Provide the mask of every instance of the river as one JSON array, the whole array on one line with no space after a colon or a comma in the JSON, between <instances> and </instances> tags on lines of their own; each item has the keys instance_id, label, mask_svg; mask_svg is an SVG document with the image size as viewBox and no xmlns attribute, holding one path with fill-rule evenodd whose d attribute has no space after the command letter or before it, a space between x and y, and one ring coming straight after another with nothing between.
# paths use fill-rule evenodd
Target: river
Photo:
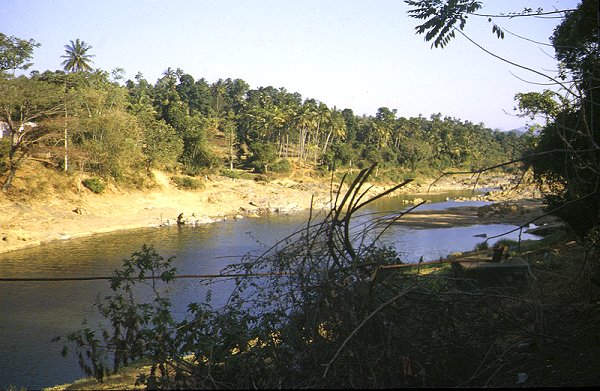
<instances>
[{"instance_id":1,"label":"river","mask_svg":"<svg viewBox=\"0 0 600 391\"><path fill-rule=\"evenodd\" d=\"M273 214L261 217L225 221L197 227L150 228L95 235L91 237L56 242L0 255L0 277L63 277L108 276L127 258L144 244L153 245L163 257L175 256L173 264L180 274L215 274L247 253L259 255L282 238L305 227L307 212L288 215ZM91 305L108 292L108 281L30 282L0 282L0 390L10 385L35 389L73 381L84 376L73 353L63 359L60 353L63 343L50 343L52 338L81 328L81 322L85 317L93 327L99 320ZM490 236L506 232L516 227L509 225L494 224L438 229L417 229L394 226L381 237L382 242L394 246L405 262L416 262L421 256L425 260L437 259L452 252L472 250L483 239L473 236L484 233ZM183 316L187 303L195 301L202 301L207 291L211 289L213 307L225 303L232 285L226 281L207 286L195 279L180 279L171 285L169 293L175 309ZM397 212L407 206L401 202L407 197L392 197L375 204L366 212L382 214ZM484 205L483 201L461 203L443 200L465 194L456 193L431 196L433 203L420 207L440 209L463 205ZM537 238L525 234L522 239ZM516 239L518 233L506 237ZM359 221L369 217L357 217Z\"/></svg>"}]
</instances>

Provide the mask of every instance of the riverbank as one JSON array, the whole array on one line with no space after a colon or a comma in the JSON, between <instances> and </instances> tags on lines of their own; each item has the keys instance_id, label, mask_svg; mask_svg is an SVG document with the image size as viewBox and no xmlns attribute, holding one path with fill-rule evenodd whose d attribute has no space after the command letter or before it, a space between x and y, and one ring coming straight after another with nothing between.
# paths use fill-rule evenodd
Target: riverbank
<instances>
[{"instance_id":1,"label":"riverbank","mask_svg":"<svg viewBox=\"0 0 600 391\"><path fill-rule=\"evenodd\" d=\"M179 214L189 224L203 224L215 222L225 219L253 217L267 212L288 213L314 208L319 210L329 205L332 195L329 183L323 179L307 177L284 177L267 182L259 182L248 179L233 179L220 176L207 177L201 190L179 190L165 173L154 172L156 185L153 189L144 191L124 191L114 187L109 188L102 194L95 194L82 187L77 193L51 194L42 200L17 201L1 196L0 201L0 254L57 240L62 240L115 231L147 227L156 227L176 224ZM422 181L418 184L411 183L397 193L421 193L471 189L474 184L469 180L448 177L429 186L433 181ZM487 177L479 183L479 187L505 188L509 190L485 196L489 199L523 198L531 193L511 194L505 177ZM379 185L372 188L373 195L386 190L386 186ZM406 221L417 219L415 215L405 217ZM469 210L464 213L473 214Z\"/></svg>"},{"instance_id":2,"label":"riverbank","mask_svg":"<svg viewBox=\"0 0 600 391\"><path fill-rule=\"evenodd\" d=\"M482 224L502 224L525 225L532 224L539 226L558 223L556 217L545 215L543 202L539 199L529 199L525 198L509 201L504 201L480 207L476 206L459 206L441 210L414 210L394 222L394 224L417 228L444 228Z\"/></svg>"},{"instance_id":3,"label":"riverbank","mask_svg":"<svg viewBox=\"0 0 600 391\"><path fill-rule=\"evenodd\" d=\"M499 355L501 359L484 361L479 365L486 371L484 376L469 378L470 386L499 388L580 387L594 387L600 379L598 350L600 343L596 326L600 320L599 287L586 284L587 276L581 272L588 261L585 249L574 242L557 239L540 246L533 245L525 249L518 255L529 264L531 284L525 291L503 290L501 295L496 291L468 291L462 296L458 290L444 300L453 302L453 319L463 313L464 302L474 295L489 298L473 308L473 313L479 314L494 308L493 319L504 318L501 329L486 330L487 323L467 324L462 333L471 332L475 341L479 333L496 333L496 338L491 346L481 346L481 357L486 351L492 358ZM92 378L85 378L69 383L46 388L45 391L139 389L144 387L134 385L136 378L143 373L148 373L150 367L140 363L121 369L117 375L108 377L101 383ZM443 266L419 266L422 275L429 279L438 270L443 272L437 276L444 279ZM432 345L428 344L419 352L431 361L440 358L431 354ZM415 319L407 317L405 323L416 324L421 330L429 325L422 323L422 318ZM447 344L458 343L453 340L445 340ZM408 308L411 299L404 299ZM433 334L430 339L437 338Z\"/></svg>"}]
</instances>

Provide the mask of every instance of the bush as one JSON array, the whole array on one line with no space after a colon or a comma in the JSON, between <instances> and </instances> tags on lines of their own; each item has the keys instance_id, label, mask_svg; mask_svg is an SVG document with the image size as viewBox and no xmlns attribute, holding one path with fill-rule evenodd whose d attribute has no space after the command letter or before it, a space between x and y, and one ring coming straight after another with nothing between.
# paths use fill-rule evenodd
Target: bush
<instances>
[{"instance_id":1,"label":"bush","mask_svg":"<svg viewBox=\"0 0 600 391\"><path fill-rule=\"evenodd\" d=\"M483 241L475 245L474 250L475 251L480 251L487 250L489 249L489 245L487 241Z\"/></svg>"},{"instance_id":2,"label":"bush","mask_svg":"<svg viewBox=\"0 0 600 391\"><path fill-rule=\"evenodd\" d=\"M179 177L175 176L170 178L175 184L177 188L184 190L198 190L204 188L204 184L199 180L194 178L188 177Z\"/></svg>"},{"instance_id":3,"label":"bush","mask_svg":"<svg viewBox=\"0 0 600 391\"><path fill-rule=\"evenodd\" d=\"M290 162L286 159L283 159L278 161L271 166L271 171L277 173L288 173L292 171L292 167Z\"/></svg>"},{"instance_id":4,"label":"bush","mask_svg":"<svg viewBox=\"0 0 600 391\"><path fill-rule=\"evenodd\" d=\"M100 178L96 177L92 177L83 180L82 183L85 187L92 191L93 193L98 194L102 193L105 189L105 185Z\"/></svg>"},{"instance_id":5,"label":"bush","mask_svg":"<svg viewBox=\"0 0 600 391\"><path fill-rule=\"evenodd\" d=\"M153 188L156 184L154 177L152 173L144 170L139 171L128 171L121 173L116 181L120 187L123 187L127 189L134 189L138 190L149 189Z\"/></svg>"},{"instance_id":6,"label":"bush","mask_svg":"<svg viewBox=\"0 0 600 391\"><path fill-rule=\"evenodd\" d=\"M260 175L255 175L253 178L254 181L257 182L269 183L272 179L272 178L270 175L266 174L258 174Z\"/></svg>"},{"instance_id":7,"label":"bush","mask_svg":"<svg viewBox=\"0 0 600 391\"><path fill-rule=\"evenodd\" d=\"M8 170L7 159L10 148L10 144L8 139L7 138L3 138L1 139L0 140L0 175L4 173L4 172Z\"/></svg>"},{"instance_id":8,"label":"bush","mask_svg":"<svg viewBox=\"0 0 600 391\"><path fill-rule=\"evenodd\" d=\"M483 386L507 364L502 361L507 351L498 340L508 319L537 319L537 307L499 295L494 291L489 296L460 291L447 275L440 274L432 267L424 274L421 269L384 269L387 265L401 263L395 249L368 243L377 224L354 234L349 229L351 217L363 206L385 195L381 194L365 200L360 197L373 167L358 174L345 196L321 222L290 236L283 248L274 248L259 257L248 256L222 270L224 275L241 276L262 275L260 279L239 277L226 306L215 310L207 303L190 303L184 320L176 322L169 299L154 284L174 281L176 269L152 248L144 246L111 275L112 294L96 307L113 328L94 331L84 323L84 328L68 335L67 341L74 344L81 368L99 380L133 361L146 358L152 361L149 373L138 377L139 383L151 389L258 388L370 388ZM144 284L150 287L155 295L135 295ZM531 336L529 329L523 328L524 335Z\"/></svg>"},{"instance_id":9,"label":"bush","mask_svg":"<svg viewBox=\"0 0 600 391\"><path fill-rule=\"evenodd\" d=\"M239 179L241 176L239 172L238 171L226 169L221 171L221 175L222 175L229 178L235 179Z\"/></svg>"},{"instance_id":10,"label":"bush","mask_svg":"<svg viewBox=\"0 0 600 391\"><path fill-rule=\"evenodd\" d=\"M252 156L250 160L251 165L257 173L268 173L270 165L274 163L277 158L277 150L273 144L257 142L253 142L250 146L252 152Z\"/></svg>"}]
</instances>

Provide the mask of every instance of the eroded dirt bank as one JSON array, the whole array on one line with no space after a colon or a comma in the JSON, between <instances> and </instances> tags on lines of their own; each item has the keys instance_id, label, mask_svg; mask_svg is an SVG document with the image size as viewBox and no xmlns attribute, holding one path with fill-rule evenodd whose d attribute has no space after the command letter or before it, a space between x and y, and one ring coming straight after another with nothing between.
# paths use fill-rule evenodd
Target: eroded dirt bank
<instances>
[{"instance_id":1,"label":"eroded dirt bank","mask_svg":"<svg viewBox=\"0 0 600 391\"><path fill-rule=\"evenodd\" d=\"M56 240L61 240L120 230L175 224L180 213L189 224L204 224L230 218L252 217L266 212L287 213L308 209L312 206L317 209L328 207L332 196L331 187L327 182L308 178L302 180L286 178L274 180L268 183L214 176L204 182L204 189L193 191L178 190L165 173L154 172L157 185L153 190L128 192L113 188L100 195L94 194L84 188L77 194L64 194L40 201L18 201L0 197L0 254ZM402 218L405 223L458 224L475 221L477 217L471 209L455 210L455 216L426 213L412 213ZM403 193L423 193L429 191L437 192L472 188L473 184L467 179L447 178L432 185L423 180L419 186L411 183L397 192ZM486 196L490 199L522 198L531 194L521 192L512 194L505 179L495 177L481 181L478 186L503 188L510 190ZM374 186L371 191L374 195L385 190L386 186Z\"/></svg>"}]
</instances>

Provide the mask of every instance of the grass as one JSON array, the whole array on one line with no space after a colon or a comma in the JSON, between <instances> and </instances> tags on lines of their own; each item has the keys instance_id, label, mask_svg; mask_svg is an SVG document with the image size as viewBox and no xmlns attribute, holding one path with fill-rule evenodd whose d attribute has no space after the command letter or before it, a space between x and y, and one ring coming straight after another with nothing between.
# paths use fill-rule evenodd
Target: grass
<instances>
[{"instance_id":1,"label":"grass","mask_svg":"<svg viewBox=\"0 0 600 391\"><path fill-rule=\"evenodd\" d=\"M86 188L90 189L93 193L97 194L101 194L105 189L106 185L104 183L100 178L96 177L90 177L92 178L87 178L82 181L82 183Z\"/></svg>"},{"instance_id":2,"label":"grass","mask_svg":"<svg viewBox=\"0 0 600 391\"><path fill-rule=\"evenodd\" d=\"M43 391L85 390L132 390L145 389L145 387L141 385L137 386L135 385L137 377L142 373L149 374L150 366L144 362L140 363L132 364L129 366L121 369L118 373L105 378L103 382L99 382L94 378L90 377L77 380L71 383L53 386L45 389Z\"/></svg>"},{"instance_id":3,"label":"grass","mask_svg":"<svg viewBox=\"0 0 600 391\"><path fill-rule=\"evenodd\" d=\"M170 178L178 188L182 190L200 190L204 188L204 184L199 180L191 177L185 176L184 177L178 176L174 176Z\"/></svg>"}]
</instances>

